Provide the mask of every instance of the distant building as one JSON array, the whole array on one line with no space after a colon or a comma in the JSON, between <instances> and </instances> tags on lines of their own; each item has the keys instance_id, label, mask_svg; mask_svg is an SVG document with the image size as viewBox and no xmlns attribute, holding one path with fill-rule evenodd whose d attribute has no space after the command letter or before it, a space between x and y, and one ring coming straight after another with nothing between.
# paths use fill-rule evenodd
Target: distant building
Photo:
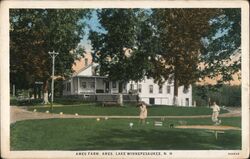
<instances>
[{"instance_id":1,"label":"distant building","mask_svg":"<svg viewBox=\"0 0 250 159\"><path fill-rule=\"evenodd\" d=\"M173 105L174 89L174 84L171 80L166 82L161 86L155 83L151 77L150 79L146 78L139 82L130 81L126 83L124 83L117 81L109 81L106 76L101 76L96 73L96 68L98 64L90 62L89 61L89 65L83 68L78 70L70 79L64 81L64 86L63 95L67 96L68 95L80 95L84 96L101 95L113 95L121 93L125 95L130 94L138 94L141 100L148 104L157 105ZM178 105L183 106L192 106L192 89L191 85L188 89L184 89L184 86L180 86L178 90ZM85 64L87 60L81 60Z\"/></svg>"}]
</instances>

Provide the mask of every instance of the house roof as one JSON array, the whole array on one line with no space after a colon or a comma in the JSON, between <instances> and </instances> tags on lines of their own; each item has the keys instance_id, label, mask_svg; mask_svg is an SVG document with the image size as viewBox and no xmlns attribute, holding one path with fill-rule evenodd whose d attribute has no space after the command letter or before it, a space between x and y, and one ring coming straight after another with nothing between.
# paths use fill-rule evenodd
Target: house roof
<instances>
[{"instance_id":1,"label":"house roof","mask_svg":"<svg viewBox=\"0 0 250 159\"><path fill-rule=\"evenodd\" d=\"M92 63L86 67L83 68L73 74L73 78L75 76L79 76L77 75L82 72L92 66L93 66L93 63Z\"/></svg>"}]
</instances>

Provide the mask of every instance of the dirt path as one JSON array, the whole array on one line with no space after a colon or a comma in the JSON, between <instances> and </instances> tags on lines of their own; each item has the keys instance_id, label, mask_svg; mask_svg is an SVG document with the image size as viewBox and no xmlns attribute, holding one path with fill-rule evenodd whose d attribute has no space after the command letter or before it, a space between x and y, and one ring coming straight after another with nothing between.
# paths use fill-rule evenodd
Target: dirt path
<instances>
[{"instance_id":1,"label":"dirt path","mask_svg":"<svg viewBox=\"0 0 250 159\"><path fill-rule=\"evenodd\" d=\"M94 115L78 115L78 116L70 114L62 114L64 115L47 113L38 112L34 112L28 111L23 107L11 106L10 108L11 112L10 117L10 121L11 123L15 123L17 121L32 119L41 119L60 118L103 118L107 117L110 118L122 118L126 119L134 118L138 118L138 116L112 116ZM196 116L148 116L148 118L207 118L212 116L210 115L200 115ZM233 110L235 109L230 110L229 108L229 113L222 114L218 117L232 117L241 116L241 110L239 109Z\"/></svg>"},{"instance_id":2,"label":"dirt path","mask_svg":"<svg viewBox=\"0 0 250 159\"><path fill-rule=\"evenodd\" d=\"M231 126L214 125L180 125L182 126L178 126L174 127L177 128L192 129L202 129L217 130L241 130L240 128Z\"/></svg>"}]
</instances>

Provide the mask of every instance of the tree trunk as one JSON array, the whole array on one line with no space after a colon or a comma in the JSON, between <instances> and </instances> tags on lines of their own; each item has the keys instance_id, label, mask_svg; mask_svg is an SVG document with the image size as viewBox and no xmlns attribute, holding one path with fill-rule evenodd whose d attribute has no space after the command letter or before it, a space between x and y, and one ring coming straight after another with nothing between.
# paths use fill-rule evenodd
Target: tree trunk
<instances>
[{"instance_id":1,"label":"tree trunk","mask_svg":"<svg viewBox=\"0 0 250 159\"><path fill-rule=\"evenodd\" d=\"M44 94L43 99L44 99L43 104L49 104L48 95L48 85L49 83L47 79L44 83L43 90Z\"/></svg>"},{"instance_id":2,"label":"tree trunk","mask_svg":"<svg viewBox=\"0 0 250 159\"><path fill-rule=\"evenodd\" d=\"M173 104L174 105L178 106L179 105L178 100L178 90L179 84L177 79L175 76L174 81L174 91Z\"/></svg>"},{"instance_id":3,"label":"tree trunk","mask_svg":"<svg viewBox=\"0 0 250 159\"><path fill-rule=\"evenodd\" d=\"M38 90L37 94L38 92L38 98L41 99L41 85L39 85Z\"/></svg>"},{"instance_id":4,"label":"tree trunk","mask_svg":"<svg viewBox=\"0 0 250 159\"><path fill-rule=\"evenodd\" d=\"M118 96L118 101L117 102L119 106L123 106L123 97L122 93L119 93Z\"/></svg>"},{"instance_id":5,"label":"tree trunk","mask_svg":"<svg viewBox=\"0 0 250 159\"><path fill-rule=\"evenodd\" d=\"M33 90L34 95L34 99L37 99L37 86L35 84Z\"/></svg>"}]
</instances>

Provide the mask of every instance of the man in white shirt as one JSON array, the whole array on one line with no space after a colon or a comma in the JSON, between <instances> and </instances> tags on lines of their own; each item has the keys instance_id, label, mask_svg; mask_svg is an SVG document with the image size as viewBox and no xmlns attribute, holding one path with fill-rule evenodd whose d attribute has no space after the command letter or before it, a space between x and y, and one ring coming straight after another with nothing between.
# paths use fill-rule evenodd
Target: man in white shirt
<instances>
[{"instance_id":1,"label":"man in white shirt","mask_svg":"<svg viewBox=\"0 0 250 159\"><path fill-rule=\"evenodd\" d=\"M212 107L211 107L213 110L212 119L213 123L214 121L216 126L217 125L221 123L221 120L218 120L218 116L220 111L220 107L215 103L217 102L214 102Z\"/></svg>"}]
</instances>

